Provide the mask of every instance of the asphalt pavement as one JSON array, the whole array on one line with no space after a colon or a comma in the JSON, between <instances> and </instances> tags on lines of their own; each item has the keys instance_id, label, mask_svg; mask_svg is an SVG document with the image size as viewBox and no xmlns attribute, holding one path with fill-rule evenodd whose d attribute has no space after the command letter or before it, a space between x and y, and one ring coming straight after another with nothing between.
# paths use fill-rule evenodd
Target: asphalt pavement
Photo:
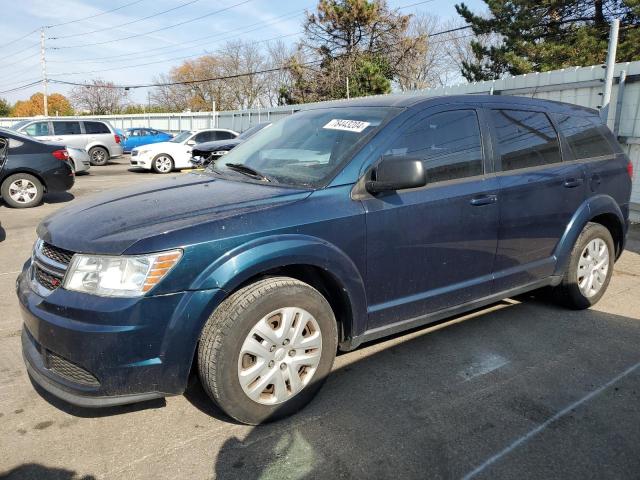
<instances>
[{"instance_id":1,"label":"asphalt pavement","mask_svg":"<svg viewBox=\"0 0 640 480\"><path fill-rule=\"evenodd\" d=\"M28 210L13 210L0 203L0 479L284 479L383 478L582 479L640 479L640 228L634 228L626 251L616 265L610 288L597 307L584 311L568 311L539 296L525 295L436 325L363 346L355 351L337 356L334 371L316 399L296 417L256 428L237 424L213 407L195 380L184 396L97 411L73 407L35 389L26 374L20 351L21 320L14 290L15 278L32 250L37 222L54 211L90 194L142 182L153 182L162 177L153 173L129 171L126 157L104 167L92 167L89 174L78 177L72 192L46 196L44 205Z\"/></svg>"}]
</instances>

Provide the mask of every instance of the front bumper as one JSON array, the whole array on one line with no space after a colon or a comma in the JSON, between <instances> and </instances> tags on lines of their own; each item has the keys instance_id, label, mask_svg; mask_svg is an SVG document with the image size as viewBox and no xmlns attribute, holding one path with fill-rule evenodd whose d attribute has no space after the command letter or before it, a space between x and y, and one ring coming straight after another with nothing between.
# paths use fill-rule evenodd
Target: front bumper
<instances>
[{"instance_id":1,"label":"front bumper","mask_svg":"<svg viewBox=\"0 0 640 480\"><path fill-rule=\"evenodd\" d=\"M130 165L134 167L144 168L147 169L151 169L152 157L145 154L143 155L131 156L130 161Z\"/></svg>"},{"instance_id":2,"label":"front bumper","mask_svg":"<svg viewBox=\"0 0 640 480\"><path fill-rule=\"evenodd\" d=\"M186 387L189 373L202 326L223 295L221 290L190 291L164 295L135 298L107 298L72 292L59 288L44 296L34 290L27 268L18 278L17 289L23 322L22 345L23 357L32 379L51 394L73 404L86 407L100 407L140 401L182 393Z\"/></svg>"}]
</instances>

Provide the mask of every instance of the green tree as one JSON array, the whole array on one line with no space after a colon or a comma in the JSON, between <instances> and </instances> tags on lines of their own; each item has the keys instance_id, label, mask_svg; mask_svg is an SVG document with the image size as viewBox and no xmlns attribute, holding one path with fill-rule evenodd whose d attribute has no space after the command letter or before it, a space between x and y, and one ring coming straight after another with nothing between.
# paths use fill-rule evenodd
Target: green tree
<instances>
[{"instance_id":1,"label":"green tree","mask_svg":"<svg viewBox=\"0 0 640 480\"><path fill-rule=\"evenodd\" d=\"M289 103L295 103L342 98L347 97L347 77L349 81L349 96L359 96L391 92L391 81L398 75L398 66L421 45L425 45L425 36L409 36L408 31L410 17L388 7L385 0L319 0L316 13L308 13L304 25L305 34L300 46L304 62L297 58L291 62L290 71L293 78L292 87L286 91L280 91L280 100ZM318 64L312 67L308 63Z\"/></svg>"},{"instance_id":2,"label":"green tree","mask_svg":"<svg viewBox=\"0 0 640 480\"><path fill-rule=\"evenodd\" d=\"M5 99L4 98L0 98L0 116L4 117L9 116L12 107L11 106L9 102Z\"/></svg>"},{"instance_id":3,"label":"green tree","mask_svg":"<svg viewBox=\"0 0 640 480\"><path fill-rule=\"evenodd\" d=\"M471 27L476 35L494 34L502 40L488 45L472 40L472 48L475 61L462 63L462 75L470 81L497 79L505 73L515 75L538 71L545 71L577 65L590 65L605 62L610 21L615 18L621 18L620 40L617 61L632 61L640 58L640 37L637 27L640 23L640 0L485 0L489 13L485 16L475 14L463 3L456 5L456 10Z\"/></svg>"}]
</instances>

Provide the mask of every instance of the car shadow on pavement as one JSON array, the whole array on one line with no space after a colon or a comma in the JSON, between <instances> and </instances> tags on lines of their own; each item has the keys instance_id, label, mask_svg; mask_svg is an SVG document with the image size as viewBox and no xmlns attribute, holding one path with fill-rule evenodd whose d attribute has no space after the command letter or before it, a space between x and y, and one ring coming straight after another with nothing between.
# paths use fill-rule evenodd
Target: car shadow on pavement
<instances>
[{"instance_id":1,"label":"car shadow on pavement","mask_svg":"<svg viewBox=\"0 0 640 480\"><path fill-rule=\"evenodd\" d=\"M527 296L431 328L423 329L391 341L385 340L340 358L319 395L307 408L289 418L253 428L244 438L232 438L210 453L216 478L226 479L291 478L461 478L510 445L516 446L484 471L482 478L633 478L640 469L640 411L635 407L640 399L640 368L612 384L610 380L639 362L640 320L591 310L569 311L539 299L535 294ZM587 399L532 437L525 437L574 402ZM588 395L603 385L608 386L596 395Z\"/></svg>"},{"instance_id":2,"label":"car shadow on pavement","mask_svg":"<svg viewBox=\"0 0 640 480\"><path fill-rule=\"evenodd\" d=\"M3 242L6 238L6 231L2 226L0 223L0 242Z\"/></svg>"},{"instance_id":3,"label":"car shadow on pavement","mask_svg":"<svg viewBox=\"0 0 640 480\"><path fill-rule=\"evenodd\" d=\"M41 397L51 405L60 410L72 416L84 418L95 418L115 416L143 410L163 408L166 406L166 400L162 398L124 405L99 408L88 408L76 406L58 398L51 394L40 386L29 376L29 379L33 387Z\"/></svg>"},{"instance_id":4,"label":"car shadow on pavement","mask_svg":"<svg viewBox=\"0 0 640 480\"><path fill-rule=\"evenodd\" d=\"M0 471L0 480L96 480L96 476L90 475L77 476L77 472L61 468L48 467L40 464L32 463L27 463L19 466L5 472Z\"/></svg>"},{"instance_id":5,"label":"car shadow on pavement","mask_svg":"<svg viewBox=\"0 0 640 480\"><path fill-rule=\"evenodd\" d=\"M65 192L61 192L51 193L46 194L43 198L43 202L47 204L55 204L68 202L74 199L76 197L68 191Z\"/></svg>"}]
</instances>

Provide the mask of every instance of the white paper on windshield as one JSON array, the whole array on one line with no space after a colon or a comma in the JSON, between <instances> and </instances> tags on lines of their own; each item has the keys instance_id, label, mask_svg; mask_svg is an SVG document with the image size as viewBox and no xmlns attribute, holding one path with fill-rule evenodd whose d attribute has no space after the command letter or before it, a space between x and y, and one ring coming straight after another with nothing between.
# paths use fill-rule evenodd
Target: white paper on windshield
<instances>
[{"instance_id":1,"label":"white paper on windshield","mask_svg":"<svg viewBox=\"0 0 640 480\"><path fill-rule=\"evenodd\" d=\"M353 120L333 119L322 128L327 129L338 130L355 132L360 133L371 124L363 121Z\"/></svg>"}]
</instances>

